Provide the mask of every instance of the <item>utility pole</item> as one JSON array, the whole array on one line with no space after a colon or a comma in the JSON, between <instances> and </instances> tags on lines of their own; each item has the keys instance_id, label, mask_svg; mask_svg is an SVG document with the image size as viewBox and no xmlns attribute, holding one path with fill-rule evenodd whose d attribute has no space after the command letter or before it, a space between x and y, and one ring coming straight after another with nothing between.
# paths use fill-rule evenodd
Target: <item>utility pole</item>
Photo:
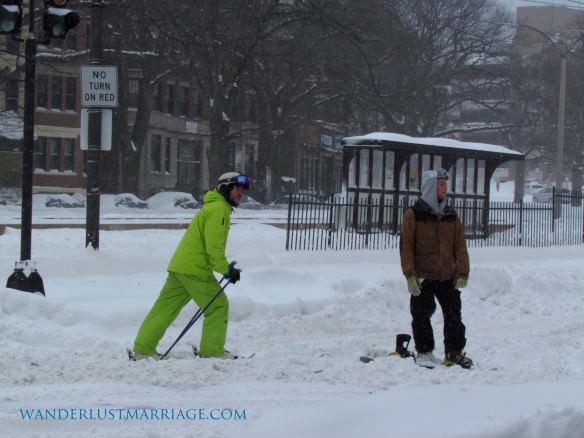
<instances>
[{"instance_id":1,"label":"utility pole","mask_svg":"<svg viewBox=\"0 0 584 438\"><path fill-rule=\"evenodd\" d=\"M563 187L563 175L564 153L565 104L566 84L567 56L566 54L562 49L560 67L560 83L559 98L558 123L556 149L556 164L555 168L556 190L557 195L556 200L560 200L559 196ZM556 218L561 217L561 202L557 201L554 211Z\"/></svg>"},{"instance_id":2,"label":"utility pole","mask_svg":"<svg viewBox=\"0 0 584 438\"><path fill-rule=\"evenodd\" d=\"M34 119L35 113L34 109L35 85L35 63L37 43L34 37L34 0L29 0L29 24L25 25L23 34L25 45L25 79L23 145L23 155L22 160L23 164L21 232L21 261L30 260L31 256L32 203L33 169L34 131Z\"/></svg>"},{"instance_id":3,"label":"utility pole","mask_svg":"<svg viewBox=\"0 0 584 438\"><path fill-rule=\"evenodd\" d=\"M100 203L100 162L101 140L101 116L102 112L100 108L88 108L88 136L87 159L87 196L86 219L86 247L90 245L95 249L99 249ZM91 65L101 65L103 62L103 4L102 0L94 0L91 5L91 34L89 59L88 63Z\"/></svg>"}]
</instances>

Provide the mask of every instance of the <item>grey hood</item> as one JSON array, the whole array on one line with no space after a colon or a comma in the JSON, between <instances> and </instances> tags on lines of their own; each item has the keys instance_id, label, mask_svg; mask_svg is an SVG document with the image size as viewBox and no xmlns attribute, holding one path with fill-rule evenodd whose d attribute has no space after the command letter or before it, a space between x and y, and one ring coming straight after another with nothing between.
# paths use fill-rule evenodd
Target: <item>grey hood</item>
<instances>
[{"instance_id":1,"label":"grey hood","mask_svg":"<svg viewBox=\"0 0 584 438\"><path fill-rule=\"evenodd\" d=\"M444 216L444 209L446 205L446 198L440 202L438 201L437 194L437 176L438 174L436 170L430 170L428 171L424 171L422 176L421 195L421 199L430 207L432 212L438 216Z\"/></svg>"}]
</instances>

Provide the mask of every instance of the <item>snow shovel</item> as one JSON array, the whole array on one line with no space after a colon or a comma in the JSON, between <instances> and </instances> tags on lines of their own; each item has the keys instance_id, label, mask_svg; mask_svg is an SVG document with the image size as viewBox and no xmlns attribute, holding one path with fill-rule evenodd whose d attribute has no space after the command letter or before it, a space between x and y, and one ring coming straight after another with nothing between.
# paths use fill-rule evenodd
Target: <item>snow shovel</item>
<instances>
[{"instance_id":1,"label":"snow shovel","mask_svg":"<svg viewBox=\"0 0 584 438\"><path fill-rule=\"evenodd\" d=\"M26 261L16 262L14 271L7 280L6 288L14 289L26 292L36 293L40 293L45 297L45 291L43 281L36 268L36 264L27 260Z\"/></svg>"}]
</instances>

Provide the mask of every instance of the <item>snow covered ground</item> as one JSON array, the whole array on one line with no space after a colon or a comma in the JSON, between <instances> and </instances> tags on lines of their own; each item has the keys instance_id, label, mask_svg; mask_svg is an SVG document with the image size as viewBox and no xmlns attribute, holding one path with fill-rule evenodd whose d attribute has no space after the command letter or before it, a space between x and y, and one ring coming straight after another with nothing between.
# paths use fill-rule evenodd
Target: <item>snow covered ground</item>
<instances>
[{"instance_id":1,"label":"snow covered ground","mask_svg":"<svg viewBox=\"0 0 584 438\"><path fill-rule=\"evenodd\" d=\"M463 290L463 318L467 328L467 353L478 365L471 371L456 368L421 369L412 360L386 356L395 348L395 334L410 333L409 295L399 268L398 251L285 252L285 230L270 225L277 211L235 211L227 254L243 268L242 281L226 289L231 303L227 349L253 358L232 361L192 359L189 348L199 340L201 325L199 321L164 361L129 362L125 352L165 280L165 267L183 233L179 230L101 231L100 251L85 248L84 228L32 230L32 254L45 283L46 298L0 287L0 435L10 437L116 436L283 437L582 437L584 428L584 247L518 248L471 248L472 269L468 288ZM20 252L20 231L9 227L0 238L0 277L7 279ZM169 330L160 345L161 352L167 349L197 309L189 303ZM442 355L442 318L439 310L433 318L438 355ZM9 206L0 206L0 224L14 215ZM360 363L359 355L378 355L374 363ZM47 213L38 207L34 217Z\"/></svg>"}]
</instances>

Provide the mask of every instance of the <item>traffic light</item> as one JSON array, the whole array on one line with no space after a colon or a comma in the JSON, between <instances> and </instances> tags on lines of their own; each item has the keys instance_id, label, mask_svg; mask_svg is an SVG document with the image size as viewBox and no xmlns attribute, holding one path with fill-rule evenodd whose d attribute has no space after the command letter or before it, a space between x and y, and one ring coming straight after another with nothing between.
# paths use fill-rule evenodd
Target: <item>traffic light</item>
<instances>
[{"instance_id":1,"label":"traffic light","mask_svg":"<svg viewBox=\"0 0 584 438\"><path fill-rule=\"evenodd\" d=\"M47 0L45 3L45 10L43 20L43 29L47 38L59 38L64 39L69 31L78 25L80 18L77 13L69 9L64 9L68 2L68 0Z\"/></svg>"},{"instance_id":2,"label":"traffic light","mask_svg":"<svg viewBox=\"0 0 584 438\"><path fill-rule=\"evenodd\" d=\"M20 5L21 1L2 1L0 5L0 34L15 34L19 33L21 25L21 7Z\"/></svg>"}]
</instances>

